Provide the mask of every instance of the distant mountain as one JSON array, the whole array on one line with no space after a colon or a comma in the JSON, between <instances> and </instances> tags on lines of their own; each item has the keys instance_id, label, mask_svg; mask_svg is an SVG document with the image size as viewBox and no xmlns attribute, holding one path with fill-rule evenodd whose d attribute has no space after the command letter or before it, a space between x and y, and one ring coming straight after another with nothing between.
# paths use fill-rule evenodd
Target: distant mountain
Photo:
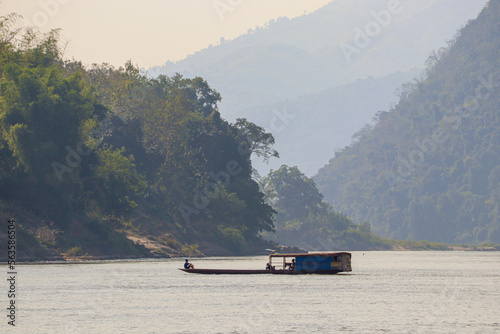
<instances>
[{"instance_id":1,"label":"distant mountain","mask_svg":"<svg viewBox=\"0 0 500 334\"><path fill-rule=\"evenodd\" d=\"M154 67L147 70L150 75L181 73L190 76L200 75L222 93L223 101L220 106L224 116L231 118L238 115L239 110L269 103L270 96L274 97L274 102L348 83L371 75L377 77L422 66L430 51L441 47L455 32L484 7L486 0L436 0L400 1L395 14L390 14L387 22L374 37L370 37L367 46L359 49L359 54L353 55L349 64L340 49L343 44L354 45L357 28L365 31L378 23L372 13L388 12L388 4L395 1L381 0L335 0L313 13L290 20L285 18L269 22L267 27L257 28L238 38L200 51L176 63L168 62L163 66Z\"/></svg>"},{"instance_id":2,"label":"distant mountain","mask_svg":"<svg viewBox=\"0 0 500 334\"><path fill-rule=\"evenodd\" d=\"M382 78L397 72L404 72L422 67L430 52L441 47L461 27L484 7L486 0L422 0L416 1L360 0L335 0L313 13L293 19L282 18L270 22L264 27L249 30L247 34L230 41L221 40L221 44L204 49L176 63L168 62L164 65L148 69L149 75L181 73L188 77L201 76L220 92L223 99L219 106L223 116L232 122L239 117L255 118L270 111L268 105L288 105L287 100L306 100L305 95L322 92L335 87L343 86L368 77ZM329 155L334 148L344 146L355 132L381 108L387 109L390 105L375 103L372 110L364 108L347 108L343 112L352 116L344 119L342 115L321 115L317 120L338 124L349 124L348 129L343 126L342 136L330 134L341 134L334 128L314 131L322 140ZM319 155L312 161L307 153L320 148L303 145L303 149L293 144L294 150L290 151L291 143L280 143L282 156L299 157L290 165L298 165L311 176L327 160ZM320 112L314 102L303 109L295 109L297 116ZM389 80L386 87L376 87L390 92L405 81L396 82ZM324 105L319 108L327 112L339 112L338 104L329 107ZM308 135L307 129L298 129L300 133ZM349 119L364 120L356 123L349 123ZM281 137L280 133L274 132L275 137ZM400 80L408 80L405 75Z\"/></svg>"},{"instance_id":3,"label":"distant mountain","mask_svg":"<svg viewBox=\"0 0 500 334\"><path fill-rule=\"evenodd\" d=\"M500 48L500 0L492 0L475 21L470 22L449 46L433 54L428 63L428 69L425 77L410 84L406 84L399 90L400 102L388 112L377 113L377 125L373 129L367 128L356 135L355 142L335 156L314 178L325 197L334 207L359 222L369 221L377 233L387 237L445 242L460 242L477 243L487 241L500 242L500 60L498 52Z\"/></svg>"},{"instance_id":4,"label":"distant mountain","mask_svg":"<svg viewBox=\"0 0 500 334\"><path fill-rule=\"evenodd\" d=\"M329 89L319 93L305 95L298 98L262 107L247 109L242 111L242 115L248 115L248 119L264 127L273 134L276 140L275 148L280 152L280 159L270 159L269 166L258 160L254 160L254 166L258 171L277 170L283 163L292 166L297 165L301 171L310 176L316 174L320 166L330 159L336 150L343 148L351 143L351 136L368 123L372 123L375 112L386 109L397 102L396 89L403 82L409 81L419 74L420 70L400 72L381 78L375 78L359 79L350 84Z\"/></svg>"},{"instance_id":5,"label":"distant mountain","mask_svg":"<svg viewBox=\"0 0 500 334\"><path fill-rule=\"evenodd\" d=\"M208 79L211 85L222 93L223 99L221 106L222 113L233 119L242 116L242 112L232 112L228 110L240 110L291 98L310 93L321 91L328 87L339 84L334 71L324 62L318 59L307 52L299 48L282 44L274 44L270 45L257 45L235 50L231 55L223 57L212 63L206 68L198 69L186 75L191 76L197 75Z\"/></svg>"}]
</instances>

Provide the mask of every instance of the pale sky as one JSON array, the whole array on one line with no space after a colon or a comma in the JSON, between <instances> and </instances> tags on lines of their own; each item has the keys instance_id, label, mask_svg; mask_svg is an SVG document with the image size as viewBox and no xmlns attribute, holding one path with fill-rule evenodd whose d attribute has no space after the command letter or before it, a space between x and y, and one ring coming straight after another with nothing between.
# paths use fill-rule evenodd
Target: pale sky
<instances>
[{"instance_id":1,"label":"pale sky","mask_svg":"<svg viewBox=\"0 0 500 334\"><path fill-rule=\"evenodd\" d=\"M86 64L106 62L116 66L122 65L129 59L141 67L147 67L164 64L168 60L176 61L211 44L218 44L221 37L231 39L247 32L248 29L263 25L270 20L283 16L291 18L316 10L333 0L104 0L0 0L0 15L15 12L22 15L25 19L20 24L37 27L42 33L55 28L62 28L62 38L70 43L65 53L65 58L74 58Z\"/></svg>"}]
</instances>

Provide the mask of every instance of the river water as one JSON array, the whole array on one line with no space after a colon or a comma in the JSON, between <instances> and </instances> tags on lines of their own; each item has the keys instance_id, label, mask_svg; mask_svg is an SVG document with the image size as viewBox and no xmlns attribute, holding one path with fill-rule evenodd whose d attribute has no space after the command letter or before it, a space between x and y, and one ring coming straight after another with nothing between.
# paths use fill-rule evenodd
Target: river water
<instances>
[{"instance_id":1,"label":"river water","mask_svg":"<svg viewBox=\"0 0 500 334\"><path fill-rule=\"evenodd\" d=\"M85 264L39 264L18 266L16 327L7 326L6 316L0 326L0 333L287 333L500 333L500 252L353 252L352 264L353 272L348 274L287 276L279 275L201 275L189 274L176 270L183 265L183 259L174 259L154 261L119 261ZM190 259L199 268L243 268L260 269L265 267L267 256L255 257ZM7 307L6 294L2 293L2 303Z\"/></svg>"}]
</instances>

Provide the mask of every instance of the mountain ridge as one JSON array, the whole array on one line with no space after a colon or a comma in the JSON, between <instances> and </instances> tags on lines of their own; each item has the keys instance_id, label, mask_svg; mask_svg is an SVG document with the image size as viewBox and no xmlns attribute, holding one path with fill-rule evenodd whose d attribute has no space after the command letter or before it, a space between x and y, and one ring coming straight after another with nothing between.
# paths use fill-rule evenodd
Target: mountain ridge
<instances>
[{"instance_id":1,"label":"mountain ridge","mask_svg":"<svg viewBox=\"0 0 500 334\"><path fill-rule=\"evenodd\" d=\"M335 156L314 178L325 197L335 208L359 221L367 221L371 223L375 232L385 237L443 242L457 242L478 243L486 241L498 242L500 238L500 173L500 126L499 101L500 66L498 54L500 42L500 1L492 0L476 19L468 23L447 47L433 53L429 59L426 75L420 79L402 86L399 91L400 102L388 112L378 113L376 127L360 135L355 142Z\"/></svg>"},{"instance_id":2,"label":"mountain ridge","mask_svg":"<svg viewBox=\"0 0 500 334\"><path fill-rule=\"evenodd\" d=\"M284 105L307 94L317 93L354 82L358 79L373 77L385 77L393 73L410 71L422 67L430 52L443 46L450 37L482 8L486 1L472 2L465 0L448 0L398 1L402 10L392 13L388 24L377 23L376 16L388 11L391 1L383 0L372 1L364 0L351 1L337 0L329 3L315 12L292 19L280 18L234 39L202 50L180 61L148 69L149 76L179 72L187 77L202 76L222 95L223 99L219 106L220 113L231 122L239 118L253 118L259 114L273 115L269 105ZM365 31L366 27L373 23L381 25L380 31L369 38L368 46L359 49L349 64L343 54L341 46L346 43L352 44L358 30ZM328 139L335 148L342 147L360 127L343 136L340 141L332 137ZM327 162L327 157L307 172L310 176ZM385 88L393 90L406 81L407 77L393 86ZM282 156L293 154L291 150L281 151ZM314 104L299 112L307 114ZM292 164L302 165L308 161L300 160ZM281 133L272 132L278 139ZM260 171L265 173L267 168L263 166ZM373 116L379 110L371 110ZM364 109L359 117L365 114ZM348 112L358 112L354 109ZM313 148L309 147L304 153Z\"/></svg>"}]
</instances>

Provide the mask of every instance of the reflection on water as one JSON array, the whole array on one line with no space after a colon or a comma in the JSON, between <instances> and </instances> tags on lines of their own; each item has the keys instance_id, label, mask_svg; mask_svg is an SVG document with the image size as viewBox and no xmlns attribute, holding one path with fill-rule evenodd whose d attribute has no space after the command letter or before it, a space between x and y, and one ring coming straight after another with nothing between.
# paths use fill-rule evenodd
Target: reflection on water
<instances>
[{"instance_id":1,"label":"reflection on water","mask_svg":"<svg viewBox=\"0 0 500 334\"><path fill-rule=\"evenodd\" d=\"M500 252L353 252L353 273L328 276L318 275L287 276L279 275L195 275L179 271L184 259L156 261L126 261L85 264L19 265L17 327L8 328L5 320L0 326L0 332L17 333L309 333L500 333ZM268 257L247 257L241 258L190 259L198 268L264 268Z\"/></svg>"}]
</instances>

